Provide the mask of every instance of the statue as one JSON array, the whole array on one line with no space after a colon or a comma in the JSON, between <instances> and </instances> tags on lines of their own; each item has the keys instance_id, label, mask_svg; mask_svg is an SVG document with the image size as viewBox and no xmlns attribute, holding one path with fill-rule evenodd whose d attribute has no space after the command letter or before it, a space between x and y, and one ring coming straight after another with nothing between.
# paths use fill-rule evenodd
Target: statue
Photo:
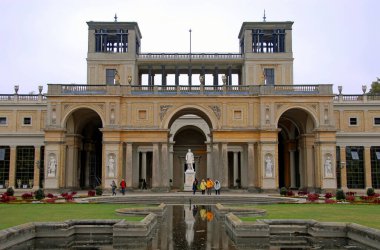
<instances>
[{"instance_id":1,"label":"statue","mask_svg":"<svg viewBox=\"0 0 380 250\"><path fill-rule=\"evenodd\" d=\"M188 149L188 151L185 158L186 159L187 169L186 171L194 171L193 165L194 163L194 155L191 151L191 149Z\"/></svg>"},{"instance_id":2,"label":"statue","mask_svg":"<svg viewBox=\"0 0 380 250\"><path fill-rule=\"evenodd\" d=\"M117 70L115 71L114 80L114 84L116 85L120 85L120 77Z\"/></svg>"},{"instance_id":3,"label":"statue","mask_svg":"<svg viewBox=\"0 0 380 250\"><path fill-rule=\"evenodd\" d=\"M108 177L114 177L115 175L115 160L113 155L111 153L108 160Z\"/></svg>"},{"instance_id":4,"label":"statue","mask_svg":"<svg viewBox=\"0 0 380 250\"><path fill-rule=\"evenodd\" d=\"M268 177L273 177L273 166L271 158L268 154L265 160L265 176Z\"/></svg>"},{"instance_id":5,"label":"statue","mask_svg":"<svg viewBox=\"0 0 380 250\"><path fill-rule=\"evenodd\" d=\"M332 166L332 164L330 156L327 156L326 160L325 161L324 167L325 173L325 177L333 177Z\"/></svg>"},{"instance_id":6,"label":"statue","mask_svg":"<svg viewBox=\"0 0 380 250\"><path fill-rule=\"evenodd\" d=\"M50 155L49 163L48 165L47 176L50 177L55 177L56 173L56 167L57 165L56 160L54 155Z\"/></svg>"}]
</instances>

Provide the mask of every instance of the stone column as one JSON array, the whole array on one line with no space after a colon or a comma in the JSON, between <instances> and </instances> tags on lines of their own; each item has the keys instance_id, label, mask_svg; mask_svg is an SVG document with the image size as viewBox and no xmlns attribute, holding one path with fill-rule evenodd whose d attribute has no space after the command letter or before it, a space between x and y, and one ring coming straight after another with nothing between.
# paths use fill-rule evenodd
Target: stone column
<instances>
[{"instance_id":1,"label":"stone column","mask_svg":"<svg viewBox=\"0 0 380 250\"><path fill-rule=\"evenodd\" d=\"M88 187L90 186L90 166L91 152L89 148L86 152L85 175L85 186Z\"/></svg>"},{"instance_id":2,"label":"stone column","mask_svg":"<svg viewBox=\"0 0 380 250\"><path fill-rule=\"evenodd\" d=\"M11 187L15 188L16 169L16 146L10 146L10 152L9 175L9 187Z\"/></svg>"},{"instance_id":3,"label":"stone column","mask_svg":"<svg viewBox=\"0 0 380 250\"><path fill-rule=\"evenodd\" d=\"M169 177L168 170L169 172L168 165L168 145L167 143L163 143L161 146L161 158L162 162L161 167L161 187L168 189L169 187L169 180L168 175Z\"/></svg>"},{"instance_id":4,"label":"stone column","mask_svg":"<svg viewBox=\"0 0 380 250\"><path fill-rule=\"evenodd\" d=\"M146 181L146 162L147 152L141 152L142 154L141 172L141 179L145 179Z\"/></svg>"},{"instance_id":5,"label":"stone column","mask_svg":"<svg viewBox=\"0 0 380 250\"><path fill-rule=\"evenodd\" d=\"M217 178L214 175L212 160L212 147L211 143L206 143L207 149L207 176L208 176L213 179Z\"/></svg>"},{"instance_id":6,"label":"stone column","mask_svg":"<svg viewBox=\"0 0 380 250\"><path fill-rule=\"evenodd\" d=\"M296 186L296 181L295 158L295 150L289 150L290 156L290 167L291 183L291 188L295 188Z\"/></svg>"},{"instance_id":7,"label":"stone column","mask_svg":"<svg viewBox=\"0 0 380 250\"><path fill-rule=\"evenodd\" d=\"M34 160L35 158L34 167L34 172L33 185L33 189L37 190L39 188L40 174L40 160L41 162L40 155L40 146L35 146L35 153Z\"/></svg>"},{"instance_id":8,"label":"stone column","mask_svg":"<svg viewBox=\"0 0 380 250\"><path fill-rule=\"evenodd\" d=\"M172 182L168 184L171 186L172 184L173 186L173 164L174 151L173 147L174 143L170 143L169 146L169 160L168 158L169 164L169 177L168 177Z\"/></svg>"},{"instance_id":9,"label":"stone column","mask_svg":"<svg viewBox=\"0 0 380 250\"><path fill-rule=\"evenodd\" d=\"M370 147L364 147L364 164L365 182L365 188L367 189L372 187L371 164L371 156Z\"/></svg>"},{"instance_id":10,"label":"stone column","mask_svg":"<svg viewBox=\"0 0 380 250\"><path fill-rule=\"evenodd\" d=\"M343 190L347 190L347 177L346 160L346 148L347 147L344 146L340 147L341 165L341 187Z\"/></svg>"},{"instance_id":11,"label":"stone column","mask_svg":"<svg viewBox=\"0 0 380 250\"><path fill-rule=\"evenodd\" d=\"M212 161L213 165L213 175L215 179L219 179L221 182L220 176L221 178L220 166L219 161L220 157L219 152L219 144L217 143L215 143L212 145L213 149L212 155L213 157Z\"/></svg>"},{"instance_id":12,"label":"stone column","mask_svg":"<svg viewBox=\"0 0 380 250\"><path fill-rule=\"evenodd\" d=\"M188 71L188 83L190 87L192 84L192 68L193 67L189 66Z\"/></svg>"},{"instance_id":13,"label":"stone column","mask_svg":"<svg viewBox=\"0 0 380 250\"><path fill-rule=\"evenodd\" d=\"M221 169L221 186L227 188L228 188L228 158L227 143L222 143L221 147L221 157L222 161L220 165Z\"/></svg>"},{"instance_id":14,"label":"stone column","mask_svg":"<svg viewBox=\"0 0 380 250\"><path fill-rule=\"evenodd\" d=\"M133 175L132 170L133 164L132 166L133 161L132 159L133 155L132 154L133 144L131 143L126 143L126 155L125 160L126 158L125 167L125 172L126 176L125 180L127 188L131 188L132 186L132 181Z\"/></svg>"},{"instance_id":15,"label":"stone column","mask_svg":"<svg viewBox=\"0 0 380 250\"><path fill-rule=\"evenodd\" d=\"M248 143L248 148L247 167L247 185L248 189L253 189L255 184L254 182L255 180L255 176L254 151L254 143Z\"/></svg>"},{"instance_id":16,"label":"stone column","mask_svg":"<svg viewBox=\"0 0 380 250\"><path fill-rule=\"evenodd\" d=\"M159 188L161 183L160 179L161 179L160 173L159 158L159 144L157 143L153 143L153 147L152 172L152 188Z\"/></svg>"},{"instance_id":17,"label":"stone column","mask_svg":"<svg viewBox=\"0 0 380 250\"><path fill-rule=\"evenodd\" d=\"M233 152L233 182L235 187L238 187L238 183L235 181L239 178L238 173L239 172L238 165L238 152Z\"/></svg>"}]
</instances>

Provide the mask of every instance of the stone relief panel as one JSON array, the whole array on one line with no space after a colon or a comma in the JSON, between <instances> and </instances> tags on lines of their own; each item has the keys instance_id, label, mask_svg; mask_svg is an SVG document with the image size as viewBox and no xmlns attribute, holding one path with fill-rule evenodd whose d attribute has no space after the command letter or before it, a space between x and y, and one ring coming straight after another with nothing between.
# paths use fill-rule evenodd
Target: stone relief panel
<instances>
[{"instance_id":1,"label":"stone relief panel","mask_svg":"<svg viewBox=\"0 0 380 250\"><path fill-rule=\"evenodd\" d=\"M57 158L55 153L49 153L48 156L47 173L47 177L52 178L56 177L57 167Z\"/></svg>"},{"instance_id":2,"label":"stone relief panel","mask_svg":"<svg viewBox=\"0 0 380 250\"><path fill-rule=\"evenodd\" d=\"M153 113L153 104L151 103L133 103L132 106L132 126L149 127L150 127L154 125Z\"/></svg>"},{"instance_id":3,"label":"stone relief panel","mask_svg":"<svg viewBox=\"0 0 380 250\"><path fill-rule=\"evenodd\" d=\"M248 118L247 119L248 111L248 105L246 104L229 104L227 108L227 126L234 127L246 127Z\"/></svg>"},{"instance_id":4,"label":"stone relief panel","mask_svg":"<svg viewBox=\"0 0 380 250\"><path fill-rule=\"evenodd\" d=\"M218 120L220 119L221 115L221 108L217 105L210 105L209 107L211 108Z\"/></svg>"},{"instance_id":5,"label":"stone relief panel","mask_svg":"<svg viewBox=\"0 0 380 250\"><path fill-rule=\"evenodd\" d=\"M162 121L164 117L165 116L167 111L172 107L174 106L170 105L161 105L160 108L160 120Z\"/></svg>"}]
</instances>

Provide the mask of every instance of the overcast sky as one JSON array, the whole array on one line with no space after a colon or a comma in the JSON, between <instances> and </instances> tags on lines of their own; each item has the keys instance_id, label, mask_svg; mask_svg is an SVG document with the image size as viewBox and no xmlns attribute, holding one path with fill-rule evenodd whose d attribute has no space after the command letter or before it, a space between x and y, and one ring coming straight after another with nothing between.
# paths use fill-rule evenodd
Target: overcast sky
<instances>
[{"instance_id":1,"label":"overcast sky","mask_svg":"<svg viewBox=\"0 0 380 250\"><path fill-rule=\"evenodd\" d=\"M17 83L20 87L20 93L38 92L37 85L43 85L46 92L46 83L71 83L86 84L87 26L86 21L112 21L116 12L119 21L137 21L143 37L141 42L142 52L189 52L189 29L192 28L192 52L239 52L238 34L243 21L262 21L263 11L266 10L267 21L293 21L294 84L334 84L335 94L339 85L343 85L343 93L361 93L361 86L365 84L369 86L380 74L380 1L374 0L263 0L259 1L251 0L190 0L186 1L164 0L151 1L145 0L93 0L89 1L79 0L0 0L0 81L2 94L14 93L13 86Z\"/></svg>"}]
</instances>

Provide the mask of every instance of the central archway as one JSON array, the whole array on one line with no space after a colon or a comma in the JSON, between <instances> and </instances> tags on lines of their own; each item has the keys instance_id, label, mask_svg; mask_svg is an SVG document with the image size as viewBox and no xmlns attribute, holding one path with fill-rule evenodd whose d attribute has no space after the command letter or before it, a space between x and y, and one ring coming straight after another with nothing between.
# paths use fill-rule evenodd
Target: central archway
<instances>
[{"instance_id":1,"label":"central archway","mask_svg":"<svg viewBox=\"0 0 380 250\"><path fill-rule=\"evenodd\" d=\"M83 188L81 189L92 188L101 185L102 175L102 133L99 129L103 127L101 117L94 111L87 108L81 108L72 112L68 117L66 123L66 149L65 172L65 187L68 188Z\"/></svg>"},{"instance_id":2,"label":"central archway","mask_svg":"<svg viewBox=\"0 0 380 250\"><path fill-rule=\"evenodd\" d=\"M310 178L306 178L308 174L312 174L314 170L313 153L312 155L314 144L314 137L315 119L311 113L301 108L291 108L293 109L286 110L280 117L278 121L279 134L278 135L278 179L279 187L284 187L294 189L304 188L315 184L309 183Z\"/></svg>"}]
</instances>

